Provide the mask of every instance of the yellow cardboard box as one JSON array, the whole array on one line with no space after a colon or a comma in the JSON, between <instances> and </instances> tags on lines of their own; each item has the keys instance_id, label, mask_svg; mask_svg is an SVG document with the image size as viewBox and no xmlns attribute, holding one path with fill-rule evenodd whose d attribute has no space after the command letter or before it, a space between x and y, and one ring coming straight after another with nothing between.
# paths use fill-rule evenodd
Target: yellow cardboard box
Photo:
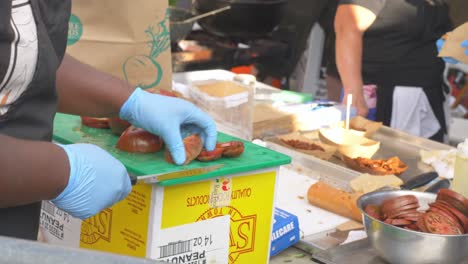
<instances>
[{"instance_id":1,"label":"yellow cardboard box","mask_svg":"<svg viewBox=\"0 0 468 264\"><path fill-rule=\"evenodd\" d=\"M44 203L41 219L42 237L49 243L92 249L177 263L201 264L206 263L268 263L271 231L272 227L274 198L278 167L265 169L215 178L203 181L170 186L148 185L136 185L126 199L94 216L82 222L69 216L56 208L52 209L50 203Z\"/></svg>"}]
</instances>

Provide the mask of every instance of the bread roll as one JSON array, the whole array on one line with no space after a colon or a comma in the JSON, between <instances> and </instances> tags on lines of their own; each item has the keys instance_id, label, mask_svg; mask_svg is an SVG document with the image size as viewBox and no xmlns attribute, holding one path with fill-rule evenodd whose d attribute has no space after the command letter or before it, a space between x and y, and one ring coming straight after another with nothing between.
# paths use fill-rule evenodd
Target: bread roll
<instances>
[{"instance_id":1,"label":"bread roll","mask_svg":"<svg viewBox=\"0 0 468 264\"><path fill-rule=\"evenodd\" d=\"M362 222L362 215L360 211L357 206L357 200L363 193L355 193L351 194L341 190L335 188L323 182L320 181L310 186L307 194L309 203L313 205L348 218L350 218L360 222Z\"/></svg>"}]
</instances>

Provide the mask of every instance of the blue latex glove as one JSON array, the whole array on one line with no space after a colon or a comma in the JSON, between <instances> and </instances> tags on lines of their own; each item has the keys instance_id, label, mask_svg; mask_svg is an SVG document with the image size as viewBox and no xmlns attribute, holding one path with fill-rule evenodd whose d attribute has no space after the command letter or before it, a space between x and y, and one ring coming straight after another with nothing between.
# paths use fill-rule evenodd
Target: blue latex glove
<instances>
[{"instance_id":1,"label":"blue latex glove","mask_svg":"<svg viewBox=\"0 0 468 264\"><path fill-rule=\"evenodd\" d=\"M442 58L446 63L453 64L457 64L458 62L458 61L451 57L442 57ZM445 40L441 39L438 39L436 43L436 44L438 51L439 53L441 49L445 43Z\"/></svg>"},{"instance_id":2,"label":"blue latex glove","mask_svg":"<svg viewBox=\"0 0 468 264\"><path fill-rule=\"evenodd\" d=\"M134 125L161 137L169 150L175 163L180 165L184 163L186 157L184 148L182 135L186 129L196 132L201 136L205 147L209 152L215 148L217 138L216 125L212 118L194 105L187 101L179 98L164 96L147 92L138 87L131 95L123 105L120 111L120 118L128 121Z\"/></svg>"},{"instance_id":3,"label":"blue latex glove","mask_svg":"<svg viewBox=\"0 0 468 264\"><path fill-rule=\"evenodd\" d=\"M102 149L94 145L88 144L74 144L70 145L60 145L65 151L68 156L70 167L70 175L68 184L61 194L51 201L58 207L73 216L82 219L88 218L111 206L115 203L125 198L131 190L130 178L123 164Z\"/></svg>"}]
</instances>

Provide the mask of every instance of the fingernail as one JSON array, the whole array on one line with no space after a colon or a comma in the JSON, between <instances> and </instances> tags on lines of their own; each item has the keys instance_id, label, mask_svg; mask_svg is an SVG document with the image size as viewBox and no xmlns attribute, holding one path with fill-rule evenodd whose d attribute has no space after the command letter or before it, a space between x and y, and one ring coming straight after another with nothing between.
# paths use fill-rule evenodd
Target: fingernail
<instances>
[{"instance_id":1,"label":"fingernail","mask_svg":"<svg viewBox=\"0 0 468 264\"><path fill-rule=\"evenodd\" d=\"M173 159L176 164L178 165L182 165L185 161L186 157L185 158L185 153L182 153L178 151L175 151L173 155Z\"/></svg>"}]
</instances>

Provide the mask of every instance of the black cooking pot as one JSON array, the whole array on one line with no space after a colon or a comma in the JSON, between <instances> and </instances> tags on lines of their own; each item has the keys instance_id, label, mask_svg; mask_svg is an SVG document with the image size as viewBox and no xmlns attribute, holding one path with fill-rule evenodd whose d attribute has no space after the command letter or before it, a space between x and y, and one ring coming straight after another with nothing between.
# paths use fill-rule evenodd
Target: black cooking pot
<instances>
[{"instance_id":1,"label":"black cooking pot","mask_svg":"<svg viewBox=\"0 0 468 264\"><path fill-rule=\"evenodd\" d=\"M194 0L194 8L197 13L205 13L225 6L230 5L231 9L213 16L202 19L198 22L203 29L215 35L241 40L244 39L251 39L261 37L267 35L273 31L276 26L280 23L285 7L287 0Z\"/></svg>"}]
</instances>

